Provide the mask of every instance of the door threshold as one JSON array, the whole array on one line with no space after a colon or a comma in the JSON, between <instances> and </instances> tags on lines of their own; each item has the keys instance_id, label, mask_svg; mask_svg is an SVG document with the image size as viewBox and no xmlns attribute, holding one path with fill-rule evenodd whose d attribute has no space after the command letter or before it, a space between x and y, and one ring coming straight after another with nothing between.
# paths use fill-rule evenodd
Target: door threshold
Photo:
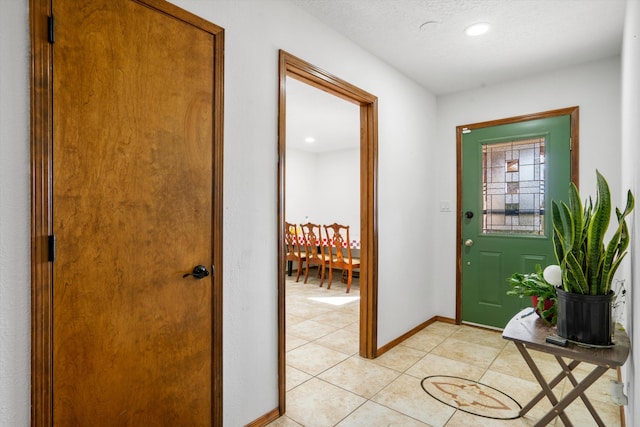
<instances>
[{"instance_id":1,"label":"door threshold","mask_svg":"<svg viewBox=\"0 0 640 427\"><path fill-rule=\"evenodd\" d=\"M484 329L492 330L502 332L504 328L500 328L487 325L480 324L466 321L462 321L461 323L468 326L471 326L479 328Z\"/></svg>"}]
</instances>

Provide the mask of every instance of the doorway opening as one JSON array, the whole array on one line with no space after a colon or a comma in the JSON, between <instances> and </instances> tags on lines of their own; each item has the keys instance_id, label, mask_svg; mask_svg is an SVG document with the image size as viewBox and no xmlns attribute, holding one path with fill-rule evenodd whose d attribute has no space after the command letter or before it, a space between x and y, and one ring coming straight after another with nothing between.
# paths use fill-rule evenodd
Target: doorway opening
<instances>
[{"instance_id":1,"label":"doorway opening","mask_svg":"<svg viewBox=\"0 0 640 427\"><path fill-rule=\"evenodd\" d=\"M377 341L377 165L377 98L370 94L309 63L281 50L279 54L279 112L278 149L279 155L278 178L278 342L279 411L281 415L285 412L286 386L285 299L285 289L286 269L284 240L285 234L286 160L286 113L287 79L291 78L336 96L359 106L360 126L360 142L359 155L360 159L359 212L360 258L361 262L360 275L359 354L363 357L372 358L376 357Z\"/></svg>"}]
</instances>

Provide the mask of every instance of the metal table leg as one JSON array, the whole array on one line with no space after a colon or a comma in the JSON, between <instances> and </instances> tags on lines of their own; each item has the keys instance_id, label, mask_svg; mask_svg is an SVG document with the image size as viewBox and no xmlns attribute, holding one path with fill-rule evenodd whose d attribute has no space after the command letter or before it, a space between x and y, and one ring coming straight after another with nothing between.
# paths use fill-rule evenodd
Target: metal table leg
<instances>
[{"instance_id":1,"label":"metal table leg","mask_svg":"<svg viewBox=\"0 0 640 427\"><path fill-rule=\"evenodd\" d=\"M523 343L516 342L515 344L542 388L544 393L554 406L554 408L535 424L535 427L544 426L548 424L551 420L559 415L565 426L571 427L572 425L567 415L559 408L557 408L559 402L552 390L550 386L546 381Z\"/></svg>"},{"instance_id":2,"label":"metal table leg","mask_svg":"<svg viewBox=\"0 0 640 427\"><path fill-rule=\"evenodd\" d=\"M599 426L603 427L606 426L591 403L588 399L585 393L581 393L580 397L587 408L596 422ZM571 371L562 358L558 356L555 356L558 361L558 363L562 366L564 370L567 370L567 376L574 388L578 386L578 382L570 371Z\"/></svg>"},{"instance_id":3,"label":"metal table leg","mask_svg":"<svg viewBox=\"0 0 640 427\"><path fill-rule=\"evenodd\" d=\"M580 361L573 360L566 368L549 382L549 387L552 389L558 384L565 378L567 377L567 371L571 371L581 363ZM520 412L520 416L523 416L530 410L546 395L544 391L540 391L528 404L524 406Z\"/></svg>"},{"instance_id":4,"label":"metal table leg","mask_svg":"<svg viewBox=\"0 0 640 427\"><path fill-rule=\"evenodd\" d=\"M554 418L558 413L562 415L566 407L578 397L583 395L586 390L590 386L608 370L608 368L601 366L596 366L592 372L581 382L576 385L570 393L565 396L562 400L557 403L554 403L554 408L541 419L536 425L544 426ZM604 424L598 416L596 420L599 426L604 427Z\"/></svg>"}]
</instances>

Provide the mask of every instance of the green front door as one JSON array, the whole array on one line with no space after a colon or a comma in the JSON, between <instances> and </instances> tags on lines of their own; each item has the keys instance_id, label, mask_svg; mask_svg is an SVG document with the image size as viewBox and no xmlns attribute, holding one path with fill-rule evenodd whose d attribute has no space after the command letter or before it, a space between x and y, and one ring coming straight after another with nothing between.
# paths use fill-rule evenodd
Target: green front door
<instances>
[{"instance_id":1,"label":"green front door","mask_svg":"<svg viewBox=\"0 0 640 427\"><path fill-rule=\"evenodd\" d=\"M462 321L501 328L521 309L531 305L531 301L505 295L509 287L507 280L514 272L534 272L537 263L543 267L556 263L552 244L551 200L567 200L571 174L570 133L571 123L569 115L565 115L496 126L474 129L462 136L462 249L461 253L462 271Z\"/></svg>"}]
</instances>

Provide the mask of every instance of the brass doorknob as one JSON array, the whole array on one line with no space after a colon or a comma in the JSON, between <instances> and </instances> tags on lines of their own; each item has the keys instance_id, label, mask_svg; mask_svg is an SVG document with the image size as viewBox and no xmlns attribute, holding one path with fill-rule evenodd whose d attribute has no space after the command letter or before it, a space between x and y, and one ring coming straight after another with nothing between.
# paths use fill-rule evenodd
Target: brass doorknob
<instances>
[{"instance_id":1,"label":"brass doorknob","mask_svg":"<svg viewBox=\"0 0 640 427\"><path fill-rule=\"evenodd\" d=\"M465 245L468 247L474 246L473 245L474 243L472 239L468 239L465 241Z\"/></svg>"}]
</instances>

